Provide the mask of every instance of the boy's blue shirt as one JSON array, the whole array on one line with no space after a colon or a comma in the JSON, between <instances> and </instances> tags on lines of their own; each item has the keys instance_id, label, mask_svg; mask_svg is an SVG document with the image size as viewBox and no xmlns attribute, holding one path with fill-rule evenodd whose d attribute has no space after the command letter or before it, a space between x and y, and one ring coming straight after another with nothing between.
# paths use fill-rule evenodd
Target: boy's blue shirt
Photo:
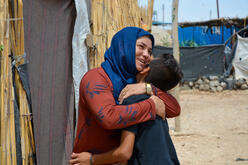
<instances>
[{"instance_id":1,"label":"boy's blue shirt","mask_svg":"<svg viewBox=\"0 0 248 165\"><path fill-rule=\"evenodd\" d=\"M167 120L163 120L161 117L157 116L155 120L148 121L140 124L134 125L130 127L123 129L132 132L135 134L135 143L132 158L128 161L128 165L180 165L173 143L169 134L169 129L168 125ZM123 101L123 104L126 105L136 103L144 100L149 98L151 96L143 94L145 95L141 95L131 96Z\"/></svg>"}]
</instances>

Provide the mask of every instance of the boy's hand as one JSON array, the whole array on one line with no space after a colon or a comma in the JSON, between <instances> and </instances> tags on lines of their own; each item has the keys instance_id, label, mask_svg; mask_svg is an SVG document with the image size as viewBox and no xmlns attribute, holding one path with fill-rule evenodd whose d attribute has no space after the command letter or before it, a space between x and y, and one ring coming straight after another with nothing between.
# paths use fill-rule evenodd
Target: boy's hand
<instances>
[{"instance_id":1,"label":"boy's hand","mask_svg":"<svg viewBox=\"0 0 248 165\"><path fill-rule=\"evenodd\" d=\"M69 162L71 165L90 165L90 161L91 153L86 152L83 152L79 153L73 153L71 154L71 158Z\"/></svg>"}]
</instances>

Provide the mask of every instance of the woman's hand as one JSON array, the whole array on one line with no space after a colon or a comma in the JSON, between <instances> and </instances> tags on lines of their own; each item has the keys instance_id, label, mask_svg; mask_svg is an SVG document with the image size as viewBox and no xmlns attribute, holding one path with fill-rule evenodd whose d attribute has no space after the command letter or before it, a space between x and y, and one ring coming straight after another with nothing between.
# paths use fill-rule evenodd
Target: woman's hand
<instances>
[{"instance_id":1,"label":"woman's hand","mask_svg":"<svg viewBox=\"0 0 248 165\"><path fill-rule=\"evenodd\" d=\"M130 96L134 95L145 94L146 92L146 86L144 82L145 82L144 80L145 78L148 74L150 70L150 67L146 67L143 71L139 72L136 76L136 79L138 83L134 84L130 84L128 85L124 88L122 90L119 96L119 100L118 98L120 104L122 104L123 100L129 97Z\"/></svg>"},{"instance_id":2,"label":"woman's hand","mask_svg":"<svg viewBox=\"0 0 248 165\"><path fill-rule=\"evenodd\" d=\"M133 95L145 94L146 92L146 87L145 83L138 83L134 84L130 84L128 85L124 88L122 90L119 96L119 100L118 98L120 104L122 104L123 100Z\"/></svg>"},{"instance_id":3,"label":"woman's hand","mask_svg":"<svg viewBox=\"0 0 248 165\"><path fill-rule=\"evenodd\" d=\"M161 117L165 120L166 114L165 107L166 109L164 102L158 97L154 95L153 94L150 98L154 101L156 109L156 114Z\"/></svg>"},{"instance_id":4,"label":"woman's hand","mask_svg":"<svg viewBox=\"0 0 248 165\"><path fill-rule=\"evenodd\" d=\"M83 152L79 153L72 153L71 156L71 160L68 162L72 165L90 165L90 158L92 154L88 152Z\"/></svg>"}]
</instances>

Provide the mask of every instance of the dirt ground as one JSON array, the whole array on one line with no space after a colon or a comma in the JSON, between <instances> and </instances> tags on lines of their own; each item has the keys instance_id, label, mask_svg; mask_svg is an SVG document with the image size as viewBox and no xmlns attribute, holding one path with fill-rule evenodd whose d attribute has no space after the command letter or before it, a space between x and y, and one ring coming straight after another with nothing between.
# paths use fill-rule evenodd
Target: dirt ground
<instances>
[{"instance_id":1,"label":"dirt ground","mask_svg":"<svg viewBox=\"0 0 248 165\"><path fill-rule=\"evenodd\" d=\"M175 132L174 130L175 126L174 119L169 119L170 131L179 159L182 165L236 165L248 165L248 90L230 91L226 91L219 93L213 93L190 90L180 91L180 104L182 109L180 117L181 132ZM245 159L245 161L240 161L240 159Z\"/></svg>"}]
</instances>

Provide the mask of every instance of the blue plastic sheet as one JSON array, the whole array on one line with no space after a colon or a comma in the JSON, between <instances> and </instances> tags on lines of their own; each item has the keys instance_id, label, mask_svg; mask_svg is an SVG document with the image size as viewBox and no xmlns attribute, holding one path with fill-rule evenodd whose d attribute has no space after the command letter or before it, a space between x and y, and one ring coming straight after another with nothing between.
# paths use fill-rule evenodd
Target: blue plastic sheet
<instances>
[{"instance_id":1,"label":"blue plastic sheet","mask_svg":"<svg viewBox=\"0 0 248 165\"><path fill-rule=\"evenodd\" d=\"M178 27L179 42L180 46L200 46L207 45L220 44L224 44L227 39L233 34L234 30L237 31L240 29L233 26L228 28L224 26L217 27L215 26L211 27L203 26L195 26L193 27L187 27L181 28L183 27Z\"/></svg>"}]
</instances>

